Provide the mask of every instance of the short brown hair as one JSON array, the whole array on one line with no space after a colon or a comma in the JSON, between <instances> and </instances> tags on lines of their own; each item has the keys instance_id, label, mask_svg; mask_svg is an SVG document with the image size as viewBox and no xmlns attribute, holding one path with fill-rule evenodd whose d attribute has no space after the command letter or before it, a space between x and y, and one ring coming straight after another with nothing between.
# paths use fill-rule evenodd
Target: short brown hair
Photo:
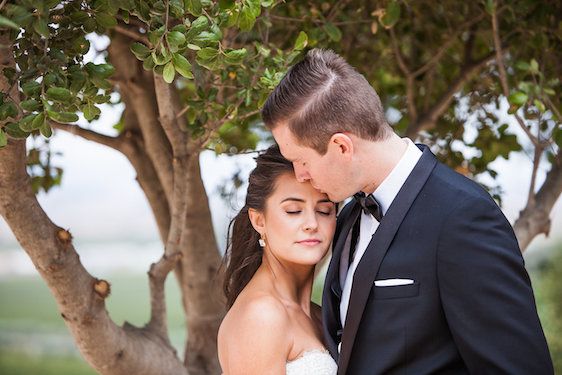
<instances>
[{"instance_id":1,"label":"short brown hair","mask_svg":"<svg viewBox=\"0 0 562 375\"><path fill-rule=\"evenodd\" d=\"M286 122L292 132L301 144L312 148L322 155L326 153L329 140L332 135L339 132L350 132L362 138L376 141L387 138L392 132L392 128L387 123L382 105L376 92L364 77L332 50L312 49L305 56L303 60L291 67L279 84L269 96L261 111L262 119L268 128L273 129L282 122Z\"/></svg>"}]
</instances>

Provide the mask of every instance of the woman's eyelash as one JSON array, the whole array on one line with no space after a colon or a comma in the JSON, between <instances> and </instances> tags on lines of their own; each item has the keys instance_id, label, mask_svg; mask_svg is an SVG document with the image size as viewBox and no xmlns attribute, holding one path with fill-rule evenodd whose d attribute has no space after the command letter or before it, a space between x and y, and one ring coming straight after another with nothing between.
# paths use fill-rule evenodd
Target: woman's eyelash
<instances>
[{"instance_id":1,"label":"woman's eyelash","mask_svg":"<svg viewBox=\"0 0 562 375\"><path fill-rule=\"evenodd\" d=\"M323 215L326 215L327 216L331 214L331 211L326 212L322 211L316 211L319 213ZM286 211L287 214L297 214L301 212L302 211Z\"/></svg>"}]
</instances>

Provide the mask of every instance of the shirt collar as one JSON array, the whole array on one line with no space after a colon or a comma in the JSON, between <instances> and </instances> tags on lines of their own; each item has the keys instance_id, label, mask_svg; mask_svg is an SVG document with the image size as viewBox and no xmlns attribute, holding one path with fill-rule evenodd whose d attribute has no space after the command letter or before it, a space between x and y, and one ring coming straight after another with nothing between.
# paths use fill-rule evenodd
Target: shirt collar
<instances>
[{"instance_id":1,"label":"shirt collar","mask_svg":"<svg viewBox=\"0 0 562 375\"><path fill-rule=\"evenodd\" d=\"M408 138L402 138L407 144L407 148L399 161L389 174L377 188L374 192L373 195L378 202L384 216L404 183L423 154L420 149Z\"/></svg>"}]
</instances>

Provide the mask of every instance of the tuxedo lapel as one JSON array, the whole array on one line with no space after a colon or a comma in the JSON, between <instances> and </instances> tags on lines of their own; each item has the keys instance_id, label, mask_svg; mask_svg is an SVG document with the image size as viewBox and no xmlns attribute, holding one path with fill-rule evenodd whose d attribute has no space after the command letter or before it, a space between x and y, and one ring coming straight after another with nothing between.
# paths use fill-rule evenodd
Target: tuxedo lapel
<instances>
[{"instance_id":1,"label":"tuxedo lapel","mask_svg":"<svg viewBox=\"0 0 562 375\"><path fill-rule=\"evenodd\" d=\"M420 159L408 177L392 203L371 240L355 272L348 308L345 328L343 332L341 352L339 356L338 374L346 374L355 338L371 288L375 280L381 263L399 227L413 202L430 175L437 162L436 158L426 146L422 146L423 153Z\"/></svg>"},{"instance_id":2,"label":"tuxedo lapel","mask_svg":"<svg viewBox=\"0 0 562 375\"><path fill-rule=\"evenodd\" d=\"M352 203L349 211L340 213L343 222L336 241L332 247L332 257L326 274L325 283L322 300L323 325L324 333L328 348L334 358L337 358L338 354L336 338L332 335L340 326L338 321L339 317L339 302L341 298L341 289L338 275L339 273L341 255L343 251L346 240L353 224L357 219L361 211L360 205L356 203Z\"/></svg>"}]
</instances>

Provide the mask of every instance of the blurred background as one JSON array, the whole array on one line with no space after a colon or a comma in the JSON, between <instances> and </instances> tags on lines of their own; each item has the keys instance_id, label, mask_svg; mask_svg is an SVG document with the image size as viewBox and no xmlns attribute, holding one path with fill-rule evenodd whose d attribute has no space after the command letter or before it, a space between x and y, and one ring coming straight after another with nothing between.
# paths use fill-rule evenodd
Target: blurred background
<instances>
[{"instance_id":1,"label":"blurred background","mask_svg":"<svg viewBox=\"0 0 562 375\"><path fill-rule=\"evenodd\" d=\"M114 321L119 325L126 321L142 327L149 319L149 300L147 272L151 263L158 260L163 250L152 214L144 195L136 182L134 170L121 154L64 132L57 132L49 142L52 150L61 153L53 157L53 163L65 170L61 186L53 188L49 193L40 192L39 200L43 208L57 225L70 230L74 237L75 246L85 267L94 276L112 282L111 295L107 301L107 307ZM95 373L81 358L49 291L26 254L19 246L5 222L0 217L0 374L91 374ZM552 231L549 237L538 236L524 255L528 272L531 276L541 320L557 367L562 370L562 285L559 281L562 271L562 206L560 198L552 214ZM204 183L209 196L217 240L220 249L224 249L228 222L243 202L245 185L235 194L224 194L234 189L233 179L244 181L254 165L253 154L233 156L216 156L214 152L208 151L201 154L201 168ZM508 160L499 157L494 166L498 173L497 182L505 188L502 209L512 223L525 201L532 162L522 153L513 153ZM182 353L185 340L185 329L179 291L173 274L166 283L169 324L172 342ZM108 108L93 126L110 135L114 129L107 124L114 124L119 118L119 108ZM321 286L321 273L315 287L315 300L319 299ZM268 147L266 138L257 149Z\"/></svg>"},{"instance_id":2,"label":"blurred background","mask_svg":"<svg viewBox=\"0 0 562 375\"><path fill-rule=\"evenodd\" d=\"M71 231L76 249L85 268L95 277L111 282L111 294L106 303L113 321L119 325L126 321L141 327L149 320L149 297L147 272L151 264L161 257L163 250L153 215L145 196L135 179L135 171L121 153L65 132L56 131L49 141L39 138L28 138L28 148L49 149L51 153L51 164L65 171L59 186L55 186L47 193L41 191L38 196L40 204L55 224ZM0 374L92 374L96 373L83 360L57 309L54 299L25 252L21 249L4 220L0 216ZM562 374L562 229L562 199L559 198L551 213L552 227L548 237L541 235L535 238L524 254L527 269L531 277L539 313L557 371ZM228 222L243 204L246 178L254 165L254 153L231 156L205 150L201 155L201 172L209 199L218 246L224 252ZM478 181L484 185L501 187L501 209L512 224L526 204L533 167L532 156L524 149L498 157L488 166L498 174L494 179L485 173L477 175ZM166 282L168 323L172 344L183 354L186 331L180 293L173 275ZM101 118L89 123L82 118L77 124L107 135L117 135L114 125L120 122L123 104L101 104ZM524 146L525 135L512 117L506 115L509 105L505 99L500 100L494 112L498 123L507 123L506 134L515 135ZM89 34L92 47L84 61L104 62L104 58L95 52L107 49L109 38ZM479 117L466 116L463 138L468 143L474 141L479 131ZM389 121L395 125L408 119L395 110L390 109L387 114ZM322 287L323 273L319 272L312 299L318 302ZM537 187L543 183L549 164L543 162L537 172ZM266 148L272 142L267 134L262 134L257 150ZM468 159L474 150L460 146L461 155ZM461 99L454 107L460 111L469 104ZM119 102L119 97L112 97L112 102ZM388 82L392 77L383 76Z\"/></svg>"}]
</instances>

